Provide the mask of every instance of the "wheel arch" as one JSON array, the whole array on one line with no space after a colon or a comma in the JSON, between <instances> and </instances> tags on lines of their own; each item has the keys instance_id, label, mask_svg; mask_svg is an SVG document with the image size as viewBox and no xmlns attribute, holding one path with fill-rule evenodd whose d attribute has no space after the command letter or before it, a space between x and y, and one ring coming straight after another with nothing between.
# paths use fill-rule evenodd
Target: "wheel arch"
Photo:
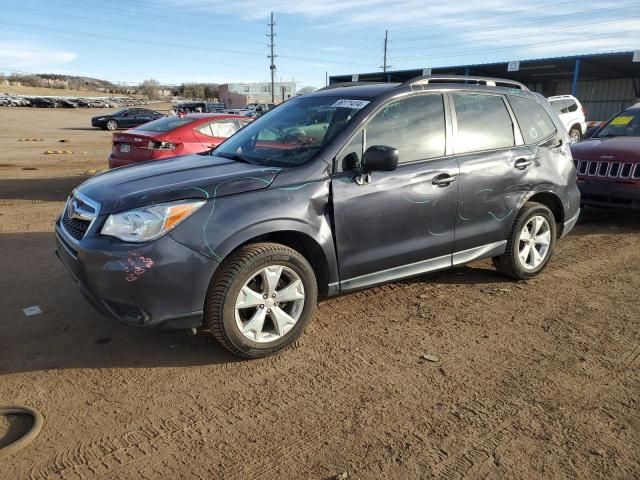
<instances>
[{"instance_id":1,"label":"wheel arch","mask_svg":"<svg viewBox=\"0 0 640 480\"><path fill-rule=\"evenodd\" d=\"M571 129L577 129L581 136L585 133L582 131L582 127L580 123L578 122L576 122L572 124L568 130L569 131L573 130Z\"/></svg>"},{"instance_id":2,"label":"wheel arch","mask_svg":"<svg viewBox=\"0 0 640 480\"><path fill-rule=\"evenodd\" d=\"M544 191L546 192L539 192L535 193L526 199L526 202L536 202L545 205L553 214L556 224L556 235L559 239L561 235L565 220L565 214L562 201L558 195L552 192Z\"/></svg>"},{"instance_id":3,"label":"wheel arch","mask_svg":"<svg viewBox=\"0 0 640 480\"><path fill-rule=\"evenodd\" d=\"M315 235L310 231L310 226L300 222L278 222L278 225L262 224L241 232L226 240L216 249L220 262L238 249L249 244L260 242L271 242L285 245L297 251L307 259L314 271L317 281L319 297L323 298L333 294L329 285L338 282L336 259L332 236Z\"/></svg>"}]
</instances>

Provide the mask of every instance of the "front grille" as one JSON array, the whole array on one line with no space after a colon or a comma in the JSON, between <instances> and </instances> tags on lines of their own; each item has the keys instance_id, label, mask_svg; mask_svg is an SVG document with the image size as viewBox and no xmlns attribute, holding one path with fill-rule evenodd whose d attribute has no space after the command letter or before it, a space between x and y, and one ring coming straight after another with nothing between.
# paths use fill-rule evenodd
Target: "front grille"
<instances>
[{"instance_id":1,"label":"front grille","mask_svg":"<svg viewBox=\"0 0 640 480\"><path fill-rule=\"evenodd\" d=\"M71 219L68 214L68 209L65 208L61 221L64 228L68 234L78 241L82 239L86 233L90 224L90 221L83 220L76 218Z\"/></svg>"},{"instance_id":2,"label":"front grille","mask_svg":"<svg viewBox=\"0 0 640 480\"><path fill-rule=\"evenodd\" d=\"M62 214L60 223L64 231L72 238L77 241L82 240L86 234L91 224L98 214L99 206L88 198L74 191L67 201L64 210Z\"/></svg>"},{"instance_id":3,"label":"front grille","mask_svg":"<svg viewBox=\"0 0 640 480\"><path fill-rule=\"evenodd\" d=\"M640 179L640 164L604 161L597 161L581 160L575 159L574 162L575 163L578 175L582 176L595 177L617 178L624 179Z\"/></svg>"}]
</instances>

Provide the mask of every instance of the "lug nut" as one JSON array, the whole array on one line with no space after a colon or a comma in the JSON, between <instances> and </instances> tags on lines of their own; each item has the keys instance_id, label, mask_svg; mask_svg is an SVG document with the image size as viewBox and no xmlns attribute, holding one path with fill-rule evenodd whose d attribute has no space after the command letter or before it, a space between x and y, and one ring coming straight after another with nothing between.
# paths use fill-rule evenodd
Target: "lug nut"
<instances>
[{"instance_id":1,"label":"lug nut","mask_svg":"<svg viewBox=\"0 0 640 480\"><path fill-rule=\"evenodd\" d=\"M274 299L276 297L276 293L273 293L272 296Z\"/></svg>"},{"instance_id":2,"label":"lug nut","mask_svg":"<svg viewBox=\"0 0 640 480\"><path fill-rule=\"evenodd\" d=\"M267 299L268 296L266 295L268 294L264 294L263 297L265 299Z\"/></svg>"},{"instance_id":3,"label":"lug nut","mask_svg":"<svg viewBox=\"0 0 640 480\"><path fill-rule=\"evenodd\" d=\"M271 313L271 309L267 309L267 313Z\"/></svg>"},{"instance_id":4,"label":"lug nut","mask_svg":"<svg viewBox=\"0 0 640 480\"><path fill-rule=\"evenodd\" d=\"M264 304L261 304L260 307L262 309L264 309Z\"/></svg>"}]
</instances>

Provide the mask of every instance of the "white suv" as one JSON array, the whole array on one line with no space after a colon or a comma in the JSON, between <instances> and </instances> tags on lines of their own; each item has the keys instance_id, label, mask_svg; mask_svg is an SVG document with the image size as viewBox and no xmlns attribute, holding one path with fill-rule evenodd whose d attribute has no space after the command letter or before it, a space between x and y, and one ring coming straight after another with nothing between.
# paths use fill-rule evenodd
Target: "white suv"
<instances>
[{"instance_id":1,"label":"white suv","mask_svg":"<svg viewBox=\"0 0 640 480\"><path fill-rule=\"evenodd\" d=\"M569 133L569 137L573 143L579 142L585 133L587 128L585 115L585 111L578 99L571 95L550 96L548 100L551 105L558 114L559 117Z\"/></svg>"}]
</instances>

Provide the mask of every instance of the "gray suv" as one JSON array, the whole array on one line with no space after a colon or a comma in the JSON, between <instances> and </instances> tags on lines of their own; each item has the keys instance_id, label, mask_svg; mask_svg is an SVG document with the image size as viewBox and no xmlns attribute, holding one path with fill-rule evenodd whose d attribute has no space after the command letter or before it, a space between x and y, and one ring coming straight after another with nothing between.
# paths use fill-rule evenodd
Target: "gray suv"
<instances>
[{"instance_id":1,"label":"gray suv","mask_svg":"<svg viewBox=\"0 0 640 480\"><path fill-rule=\"evenodd\" d=\"M418 77L402 84L350 84L334 86L289 101L248 125L207 155L191 155L116 169L93 177L72 192L56 225L57 253L88 300L101 311L130 325L209 330L221 344L237 355L254 358L275 353L297 340L310 320L318 299L491 257L497 270L515 279L527 279L540 273L549 261L556 241L573 229L579 214L580 198L567 133L546 99L518 83L486 77Z\"/></svg>"}]
</instances>

